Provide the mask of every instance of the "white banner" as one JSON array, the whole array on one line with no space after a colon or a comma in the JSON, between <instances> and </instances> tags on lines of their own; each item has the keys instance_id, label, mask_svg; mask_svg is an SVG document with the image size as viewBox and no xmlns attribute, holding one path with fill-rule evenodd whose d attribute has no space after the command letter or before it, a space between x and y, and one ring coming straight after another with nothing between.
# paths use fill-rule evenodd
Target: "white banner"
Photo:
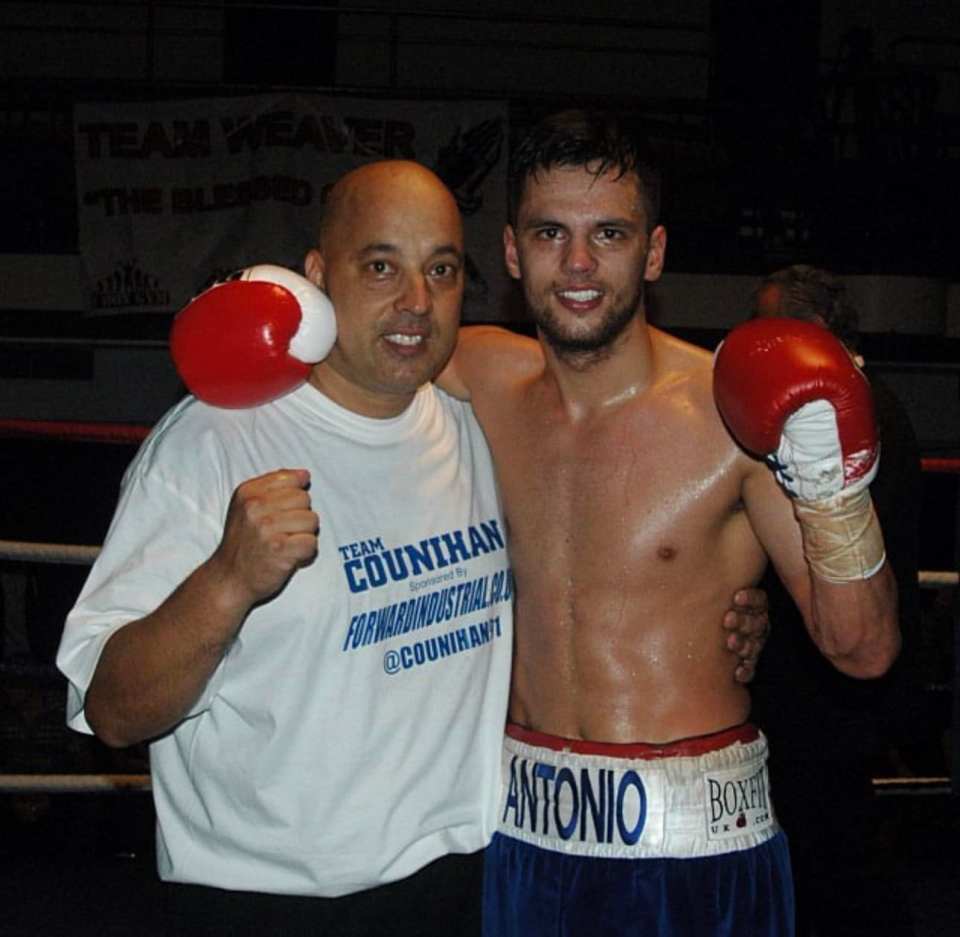
<instances>
[{"instance_id":1,"label":"white banner","mask_svg":"<svg viewBox=\"0 0 960 937\"><path fill-rule=\"evenodd\" d=\"M417 102L331 98L300 94L275 94L250 97L162 102L77 104L74 117L80 251L85 273L85 293L90 313L174 312L208 284L241 267L268 261L302 271L302 259L313 244L325 194L332 181L354 166L382 158L414 159L434 169L455 193L464 216L468 258L464 319L481 320L503 318L508 279L503 267L501 237L506 211L507 108L504 102Z\"/></svg>"}]
</instances>

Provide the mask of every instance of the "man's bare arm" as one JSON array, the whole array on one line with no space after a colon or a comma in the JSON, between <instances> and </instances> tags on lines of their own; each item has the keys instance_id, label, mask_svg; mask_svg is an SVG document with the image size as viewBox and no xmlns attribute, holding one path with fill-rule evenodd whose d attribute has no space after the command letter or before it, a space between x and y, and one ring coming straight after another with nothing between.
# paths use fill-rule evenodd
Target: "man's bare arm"
<instances>
[{"instance_id":1,"label":"man's bare arm","mask_svg":"<svg viewBox=\"0 0 960 937\"><path fill-rule=\"evenodd\" d=\"M458 341L453 354L444 371L435 379L435 383L448 394L462 400L471 400L475 393L495 392L499 382L506 378L537 373L543 366L543 355L539 345L535 340L500 327L483 325L462 327L459 332Z\"/></svg>"},{"instance_id":2,"label":"man's bare arm","mask_svg":"<svg viewBox=\"0 0 960 937\"><path fill-rule=\"evenodd\" d=\"M312 512L306 487L310 476L305 470L283 470L249 480L237 488L229 509L223 539L214 554L185 579L155 611L118 629L107 641L85 697L85 715L93 731L108 745L121 747L158 736L177 724L196 702L253 605L275 594L298 567L310 561L316 552L317 516Z\"/></svg>"},{"instance_id":3,"label":"man's bare arm","mask_svg":"<svg viewBox=\"0 0 960 937\"><path fill-rule=\"evenodd\" d=\"M812 572L803 552L801 533L789 498L781 491L772 474L763 463L756 462L744 484L744 502L753 528L802 614L809 634L823 655L839 670L851 676L865 678L880 676L890 667L899 652L900 642L895 581L887 563L868 578L839 583L826 580Z\"/></svg>"}]
</instances>

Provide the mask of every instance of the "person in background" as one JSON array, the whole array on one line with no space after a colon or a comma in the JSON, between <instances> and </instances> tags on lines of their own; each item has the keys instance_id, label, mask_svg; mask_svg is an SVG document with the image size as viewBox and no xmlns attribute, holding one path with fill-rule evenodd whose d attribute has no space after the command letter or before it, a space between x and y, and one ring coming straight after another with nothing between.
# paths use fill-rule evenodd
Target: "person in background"
<instances>
[{"instance_id":1,"label":"person in background","mask_svg":"<svg viewBox=\"0 0 960 937\"><path fill-rule=\"evenodd\" d=\"M921 459L916 435L906 410L883 379L859 354L859 315L839 277L824 269L798 264L774 272L761 281L755 293L754 317L787 317L817 323L839 337L871 379L882 457L870 491L884 532L888 558L897 581L903 652L888 674L876 681L854 681L827 665L806 638L790 597L772 570L761 580L770 597L773 628L753 686L753 717L771 739L770 777L779 817L788 836L796 888L799 937L850 937L882 934L897 937L914 934L909 909L888 836L889 825L883 823L870 779L891 748L908 743L920 724L921 697L917 667L920 619L919 570L919 520L921 504Z\"/></svg>"}]
</instances>

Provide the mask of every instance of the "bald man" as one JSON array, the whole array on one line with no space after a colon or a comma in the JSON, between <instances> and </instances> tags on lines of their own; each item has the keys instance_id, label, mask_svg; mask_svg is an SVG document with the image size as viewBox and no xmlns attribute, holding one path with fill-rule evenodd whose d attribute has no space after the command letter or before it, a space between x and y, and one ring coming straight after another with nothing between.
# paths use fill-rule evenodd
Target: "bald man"
<instances>
[{"instance_id":1,"label":"bald man","mask_svg":"<svg viewBox=\"0 0 960 937\"><path fill-rule=\"evenodd\" d=\"M117 747L149 739L158 825L158 867L166 891L169 930L183 934L472 934L479 929L480 851L492 837L512 640L510 570L489 452L470 408L435 389L430 381L450 356L457 333L463 286L463 235L456 203L434 174L417 164L385 161L348 173L333 190L317 248L306 257L306 273L330 295L337 313L338 343L303 386L279 400L252 409L220 410L188 397L162 419L127 473L110 534L65 629L58 664L70 680L69 723Z\"/></svg>"}]
</instances>

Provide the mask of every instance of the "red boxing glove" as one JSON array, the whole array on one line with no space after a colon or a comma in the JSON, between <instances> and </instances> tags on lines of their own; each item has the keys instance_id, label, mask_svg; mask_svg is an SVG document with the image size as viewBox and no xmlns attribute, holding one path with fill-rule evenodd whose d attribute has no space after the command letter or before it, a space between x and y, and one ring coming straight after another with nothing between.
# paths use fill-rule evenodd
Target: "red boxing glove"
<instances>
[{"instance_id":1,"label":"red boxing glove","mask_svg":"<svg viewBox=\"0 0 960 937\"><path fill-rule=\"evenodd\" d=\"M191 393L207 403L224 408L240 408L260 405L291 391L306 380L313 365L327 356L336 338L336 321L331 301L310 281L286 268L270 265L258 265L244 270L227 282L217 284L197 296L175 317L170 338L171 353L177 372Z\"/></svg>"},{"instance_id":2,"label":"red boxing glove","mask_svg":"<svg viewBox=\"0 0 960 937\"><path fill-rule=\"evenodd\" d=\"M870 386L844 345L825 328L809 322L784 318L765 318L748 321L731 331L716 353L714 372L714 396L720 413L735 439L747 450L766 458L789 493L804 501L821 501L841 493L853 493L867 487L877 471L879 449Z\"/></svg>"}]
</instances>

